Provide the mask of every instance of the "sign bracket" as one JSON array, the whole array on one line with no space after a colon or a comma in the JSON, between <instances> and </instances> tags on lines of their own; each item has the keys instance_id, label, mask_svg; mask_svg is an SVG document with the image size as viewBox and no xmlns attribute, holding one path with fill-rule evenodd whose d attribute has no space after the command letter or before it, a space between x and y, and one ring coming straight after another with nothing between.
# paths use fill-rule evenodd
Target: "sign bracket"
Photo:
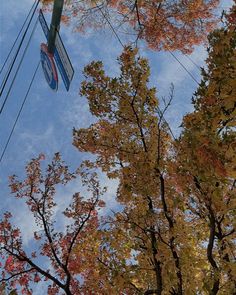
<instances>
[{"instance_id":1,"label":"sign bracket","mask_svg":"<svg viewBox=\"0 0 236 295\"><path fill-rule=\"evenodd\" d=\"M61 17L64 3L64 0L54 0L53 10L52 17L51 21L49 34L48 41L48 52L53 54L54 53L55 45L55 41L57 32L59 32L60 26Z\"/></svg>"}]
</instances>

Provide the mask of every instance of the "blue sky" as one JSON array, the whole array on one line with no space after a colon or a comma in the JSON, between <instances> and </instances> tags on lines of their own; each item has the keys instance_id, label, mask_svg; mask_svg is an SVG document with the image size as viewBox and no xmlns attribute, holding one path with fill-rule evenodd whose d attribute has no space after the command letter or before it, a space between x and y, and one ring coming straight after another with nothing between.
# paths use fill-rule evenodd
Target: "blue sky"
<instances>
[{"instance_id":1,"label":"blue sky","mask_svg":"<svg viewBox=\"0 0 236 295\"><path fill-rule=\"evenodd\" d=\"M0 193L1 206L0 213L10 209L15 215L15 221L22 230L25 243L30 244L30 237L35 226L30 222L31 218L23 206L10 195L8 185L8 176L12 174L23 175L25 165L32 157L36 157L41 152L45 153L48 160L52 158L53 152L61 152L64 159L72 168L76 168L82 159L89 156L79 153L72 145L72 127L86 127L94 120L89 113L86 100L78 95L80 83L83 79L82 70L85 65L95 59L103 60L106 71L111 75L116 75L119 71L116 59L122 51L122 47L110 30L82 35L78 33L72 33L72 28L61 26L61 35L75 69L75 73L69 93L65 89L62 81L59 75L59 88L58 92L51 91L46 83L41 67L38 72L25 106L5 155L0 165ZM172 105L167 114L166 118L175 134L179 133L182 115L192 110L191 101L192 94L196 89L196 84L168 52L153 52L142 46L141 54L148 58L151 66L151 77L150 84L156 87L158 97L168 96L170 85L173 81L175 88L175 95ZM4 110L0 117L0 153L1 153L13 124L16 115L23 99L33 73L40 57L40 44L46 41L39 23L36 31ZM13 42L34 0L9 0L1 2L0 21L0 65L2 65ZM75 182L65 190L58 193L59 211L67 204L72 193L79 190L79 182ZM115 199L116 183L108 181L105 176L101 176L103 184L109 184L109 189L105 198L108 202L108 207L115 207ZM175 54L196 79L200 82L200 72L190 60L180 53L176 52ZM203 66L207 51L202 47L197 47L191 57L198 66ZM221 7L230 7L232 1L226 0L221 2ZM49 24L51 14L47 14L46 17Z\"/></svg>"}]
</instances>

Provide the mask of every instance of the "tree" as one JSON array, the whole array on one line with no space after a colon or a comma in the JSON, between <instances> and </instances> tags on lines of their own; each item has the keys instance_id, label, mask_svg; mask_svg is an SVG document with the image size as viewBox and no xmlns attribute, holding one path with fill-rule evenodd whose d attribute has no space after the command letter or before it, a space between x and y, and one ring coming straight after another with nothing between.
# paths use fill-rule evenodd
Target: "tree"
<instances>
[{"instance_id":1,"label":"tree","mask_svg":"<svg viewBox=\"0 0 236 295\"><path fill-rule=\"evenodd\" d=\"M185 53L189 53L193 51L193 46L206 41L207 35L213 28L218 20L214 14L214 9L218 6L219 0L202 1L204 0L186 1L180 0L176 1L168 0L151 1L135 0L104 0L98 1L94 0L80 1L69 0L65 2L64 20L71 23L79 31L103 26L105 24L110 24L117 30L128 30L129 35L135 35L137 40L142 39L146 41L149 48L156 50L180 50ZM45 0L42 2L47 6L52 1Z\"/></svg>"},{"instance_id":2,"label":"tree","mask_svg":"<svg viewBox=\"0 0 236 295\"><path fill-rule=\"evenodd\" d=\"M8 283L15 289L15 284L22 285L24 293L30 294L30 285L43 278L52 281L47 293L55 294L62 290L67 294L89 294L93 292L97 294L170 294L174 295L191 294L206 294L213 295L234 294L236 286L235 259L235 169L236 165L235 150L236 135L235 128L235 82L236 72L235 49L235 6L227 17L226 26L212 33L210 37L209 57L207 61L208 69L203 71L203 80L193 99L194 111L184 117L182 134L178 140L172 138L164 116L174 96L174 89L171 85L169 99L165 103L164 109L160 110L155 88L149 87L150 70L147 60L137 55L139 50L126 47L118 60L120 67L120 75L116 78L107 76L101 62L93 62L84 69L85 80L82 82L80 94L87 97L91 113L97 117L97 122L86 128L73 131L73 143L80 151L94 153L95 161L85 161L76 173L70 173L57 154L44 175L41 171L40 164L41 157L31 161L26 169L27 179L21 182L14 175L11 179L11 188L18 198L24 198L42 230L35 233L35 240L40 239L39 253L49 259L53 271L45 269L36 262L35 253L27 255L18 229L14 228L9 221L10 214L6 213L0 225L1 253L4 267L2 283ZM63 213L73 220L64 232L55 231L53 220L54 197L57 184L66 184L76 176L79 176L92 194L92 198L84 201L78 193L74 195L72 205ZM116 197L123 209L105 218L99 223L96 209L103 205L98 199L102 193L95 176L88 171L101 168L109 177L119 179L119 184ZM115 5L114 1L109 4Z\"/></svg>"},{"instance_id":3,"label":"tree","mask_svg":"<svg viewBox=\"0 0 236 295\"><path fill-rule=\"evenodd\" d=\"M97 210L103 206L103 202L99 199L102 193L94 173L90 174L82 167L74 173L69 172L68 168L61 159L59 154L57 153L47 168L45 173L42 172L40 163L45 157L41 155L37 158L32 160L26 167L26 179L20 182L15 175L10 178L10 188L17 198L24 198L28 207L32 214L39 228L34 234L33 252L29 254L23 243L20 230L12 225L10 221L11 213L6 212L0 223L0 253L2 272L0 280L3 289L8 287L12 290L11 294L20 287L22 294L33 294L31 288L32 284L36 284L41 281L48 281L48 294L57 294L63 290L65 294L86 294L90 289L89 282L94 271L93 267L96 256L99 250L99 234L98 229L99 223ZM63 213L69 220L68 224L63 231L57 231L55 228L56 188L60 185L66 185L76 177L80 177L83 183L87 188L91 196L86 200L78 193L74 193L72 203Z\"/></svg>"},{"instance_id":4,"label":"tree","mask_svg":"<svg viewBox=\"0 0 236 295\"><path fill-rule=\"evenodd\" d=\"M218 4L218 1L161 1L125 1L121 0L119 1L110 1L110 5L116 9L118 13L122 15L124 19L123 22L126 22L137 31L138 37L145 40L150 48L156 50L180 50L186 53L190 53L193 49L193 45L199 44L206 39L207 35L212 29L216 22L216 18L214 16L214 10Z\"/></svg>"},{"instance_id":5,"label":"tree","mask_svg":"<svg viewBox=\"0 0 236 295\"><path fill-rule=\"evenodd\" d=\"M235 6L233 6L230 13L227 17L226 26L213 32L209 38L209 56L207 60L208 70L203 72L203 80L193 100L195 111L184 118L183 123L184 130L177 145L178 152L178 171L182 178L181 183L191 196L188 201L188 206L199 221L205 223L207 236L202 236L202 243L207 244L207 257L210 268L206 269L205 288L211 294L235 294L236 287L235 256L235 218L236 174L236 134L235 130L236 122L236 104L235 100L236 94L236 55ZM190 175L186 184L186 174Z\"/></svg>"},{"instance_id":6,"label":"tree","mask_svg":"<svg viewBox=\"0 0 236 295\"><path fill-rule=\"evenodd\" d=\"M173 153L171 153L172 141L163 122L163 112L159 110L154 88L148 88L148 82L150 70L146 59L137 56L137 50L127 47L119 59L121 73L119 77L113 78L108 77L103 70L101 62L93 62L84 69L86 80L82 83L81 92L88 100L91 113L97 117L98 121L87 129L74 130L74 144L80 151L93 152L97 157L94 166L102 168L110 178L119 178L119 185L117 195L117 199L124 207L123 211L116 214L108 220L109 227L105 232L103 237L106 246L100 259L117 291L132 294L162 294L167 291L173 294L183 294L183 290L189 293L195 293L201 285L201 275L199 271L198 260L201 260L201 247L197 246L197 240L194 234L194 221L187 222L184 206L185 201L175 188L175 175L172 168ZM192 277L200 283L196 287L193 283ZM170 101L174 95L171 90Z\"/></svg>"},{"instance_id":7,"label":"tree","mask_svg":"<svg viewBox=\"0 0 236 295\"><path fill-rule=\"evenodd\" d=\"M183 131L179 140L173 141L167 131L167 127L163 121L164 110L160 112L154 89L147 86L150 71L146 60L137 56L137 49L126 48L119 59L121 73L119 77L111 78L105 74L101 62L94 62L85 68L86 80L82 83L81 92L88 100L91 113L98 118L97 122L86 129L74 130L74 145L81 151L89 151L98 156L94 165L103 169L109 177L120 179L116 198L124 207L123 211L116 214L108 220L109 228L103 233L106 246L100 261L109 274L111 283L121 292L132 294L195 294L201 292L205 294L232 294L235 289L235 191L235 76L235 7L227 17L227 26L214 32L210 37L210 45L207 71L203 71L203 80L194 98L194 112L185 116L183 123Z\"/></svg>"}]
</instances>

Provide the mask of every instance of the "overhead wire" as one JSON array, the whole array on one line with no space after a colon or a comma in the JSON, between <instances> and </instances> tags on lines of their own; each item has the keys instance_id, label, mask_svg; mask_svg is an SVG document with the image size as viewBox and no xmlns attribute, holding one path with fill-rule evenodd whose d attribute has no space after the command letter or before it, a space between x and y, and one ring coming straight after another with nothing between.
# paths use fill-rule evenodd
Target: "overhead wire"
<instances>
[{"instance_id":1,"label":"overhead wire","mask_svg":"<svg viewBox=\"0 0 236 295\"><path fill-rule=\"evenodd\" d=\"M184 54L184 55L188 60L189 58L189 60L197 69L201 71L202 69L188 54ZM217 10L218 9L222 9L220 10L221 14L223 10L224 12L224 7L225 9L229 9L232 7L228 6L218 6ZM171 40L170 38L167 39Z\"/></svg>"},{"instance_id":2,"label":"overhead wire","mask_svg":"<svg viewBox=\"0 0 236 295\"><path fill-rule=\"evenodd\" d=\"M12 62L9 68L7 73L6 74L0 87L0 95L1 97L5 88L10 75L12 71L13 67L15 63L20 50L22 46L24 40L26 36L30 26L33 18L35 14L37 8L40 1L41 0L37 0L36 6L35 7L28 24L22 37L19 45L16 52Z\"/></svg>"},{"instance_id":3,"label":"overhead wire","mask_svg":"<svg viewBox=\"0 0 236 295\"><path fill-rule=\"evenodd\" d=\"M102 10L98 5L96 0L95 1L96 7L98 8L105 19L108 23L122 47L124 47L124 45L121 40L119 36L111 23ZM168 51L182 67L188 74L193 80L193 81L199 85L199 83L191 73L177 57L169 50ZM199 69L201 68L189 57L188 57L191 62Z\"/></svg>"},{"instance_id":4,"label":"overhead wire","mask_svg":"<svg viewBox=\"0 0 236 295\"><path fill-rule=\"evenodd\" d=\"M124 45L115 29L108 18L107 17L101 8L102 7L99 7L96 0L95 1L96 7L98 8L102 15L105 19L109 25L111 29L115 35L118 41L123 48L124 48Z\"/></svg>"},{"instance_id":5,"label":"overhead wire","mask_svg":"<svg viewBox=\"0 0 236 295\"><path fill-rule=\"evenodd\" d=\"M40 63L39 61L35 70L32 78L27 91L23 100L20 108L18 112L17 116L15 120L12 128L5 145L1 155L0 158L0 163L1 163L4 156L8 147L12 136L14 132L16 126L21 114L27 99L32 86L38 70Z\"/></svg>"},{"instance_id":6,"label":"overhead wire","mask_svg":"<svg viewBox=\"0 0 236 295\"><path fill-rule=\"evenodd\" d=\"M190 55L184 54L185 57L189 59L189 60L197 69L201 71L201 67L189 56Z\"/></svg>"},{"instance_id":7,"label":"overhead wire","mask_svg":"<svg viewBox=\"0 0 236 295\"><path fill-rule=\"evenodd\" d=\"M11 54L20 36L31 13L33 9L35 4L36 4L37 0L35 0L30 10L27 15L25 20L21 27L21 28L12 46L3 64L0 70L0 74L1 74L6 65Z\"/></svg>"},{"instance_id":8,"label":"overhead wire","mask_svg":"<svg viewBox=\"0 0 236 295\"><path fill-rule=\"evenodd\" d=\"M189 59L190 62L199 70L201 70L201 67L187 54L183 53L184 56ZM168 40L172 42L173 42L171 38L169 37L167 37ZM173 53L172 50L171 52ZM170 51L169 49L168 51Z\"/></svg>"},{"instance_id":9,"label":"overhead wire","mask_svg":"<svg viewBox=\"0 0 236 295\"><path fill-rule=\"evenodd\" d=\"M123 48L124 48L124 45L121 40L115 29L111 23L103 12L101 8L98 5L96 1L97 0L95 0L96 6L100 11L103 16L108 23L115 35L117 39ZM176 140L176 139L172 130L169 124L162 113L161 109L158 106L158 112L161 114L164 121L167 126L167 128L168 128L173 139Z\"/></svg>"},{"instance_id":10,"label":"overhead wire","mask_svg":"<svg viewBox=\"0 0 236 295\"><path fill-rule=\"evenodd\" d=\"M1 114L3 110L8 99L9 95L10 94L16 78L22 63L24 59L26 53L29 47L29 45L30 43L37 26L38 22L38 17L37 19L34 26L28 41L25 48L22 56L17 68L14 76L11 83L9 88L2 105L0 109L0 114Z\"/></svg>"},{"instance_id":11,"label":"overhead wire","mask_svg":"<svg viewBox=\"0 0 236 295\"><path fill-rule=\"evenodd\" d=\"M181 66L192 79L198 86L199 84L199 83L192 74L184 65L174 54L174 53L169 50L168 51L171 55Z\"/></svg>"}]
</instances>

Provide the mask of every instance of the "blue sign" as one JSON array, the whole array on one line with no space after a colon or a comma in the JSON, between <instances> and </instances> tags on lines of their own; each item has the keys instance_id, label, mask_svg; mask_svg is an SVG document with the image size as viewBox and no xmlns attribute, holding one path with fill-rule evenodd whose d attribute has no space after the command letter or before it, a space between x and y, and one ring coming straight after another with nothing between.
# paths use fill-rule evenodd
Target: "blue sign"
<instances>
[{"instance_id":1,"label":"blue sign","mask_svg":"<svg viewBox=\"0 0 236 295\"><path fill-rule=\"evenodd\" d=\"M74 70L70 61L67 53L64 46L59 34L57 34L55 42L55 46L54 57L60 73L65 86L68 92L70 85L70 84L74 74ZM48 40L49 34L49 29L41 9L39 15L39 20L47 40Z\"/></svg>"},{"instance_id":2,"label":"blue sign","mask_svg":"<svg viewBox=\"0 0 236 295\"><path fill-rule=\"evenodd\" d=\"M41 46L41 53L40 51L41 58L41 62L44 74L47 82L49 86L52 90L57 91L58 87L58 77L56 67L52 55L48 53L46 44L42 43Z\"/></svg>"}]
</instances>

